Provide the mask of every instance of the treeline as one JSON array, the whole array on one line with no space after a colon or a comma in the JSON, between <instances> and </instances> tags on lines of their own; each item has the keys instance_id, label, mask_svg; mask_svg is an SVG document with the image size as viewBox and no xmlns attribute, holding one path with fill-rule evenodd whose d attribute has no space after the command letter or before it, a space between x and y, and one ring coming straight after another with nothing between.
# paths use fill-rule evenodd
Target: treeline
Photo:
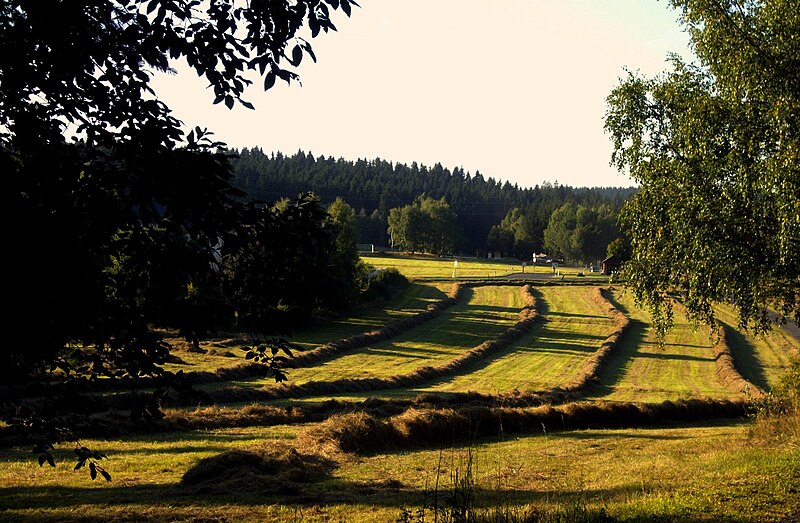
<instances>
[{"instance_id":1,"label":"treeline","mask_svg":"<svg viewBox=\"0 0 800 523\"><path fill-rule=\"evenodd\" d=\"M383 246L389 245L391 240L387 232L391 209L410 205L423 194L434 200L444 198L453 213L460 234L453 247L454 251L471 254L493 248L486 243L491 230L516 208L516 217L525 216L526 229L524 251L544 251L544 232L554 211L567 202L593 209L605 206L615 214L636 189L632 188L579 188L547 183L530 188L522 188L515 184L484 177L479 171L472 174L457 167L450 170L437 163L432 168L423 165L395 163L377 158L373 160L360 159L355 161L319 156L300 151L290 156L279 153L267 154L257 148L232 151L239 157L233 161L235 174L234 185L246 192L248 199L271 201L294 196L301 192L312 191L325 203L341 197L356 210L360 243L370 243Z\"/></svg>"}]
</instances>

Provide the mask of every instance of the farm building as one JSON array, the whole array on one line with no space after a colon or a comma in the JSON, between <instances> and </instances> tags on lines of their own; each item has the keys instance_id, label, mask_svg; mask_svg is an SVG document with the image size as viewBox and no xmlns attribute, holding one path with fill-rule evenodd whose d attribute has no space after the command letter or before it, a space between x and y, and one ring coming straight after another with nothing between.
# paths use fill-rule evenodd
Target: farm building
<instances>
[{"instance_id":1,"label":"farm building","mask_svg":"<svg viewBox=\"0 0 800 523\"><path fill-rule=\"evenodd\" d=\"M623 264L623 260L619 257L615 255L611 255L602 261L601 270L601 274L606 275L610 275L616 272L621 268Z\"/></svg>"}]
</instances>

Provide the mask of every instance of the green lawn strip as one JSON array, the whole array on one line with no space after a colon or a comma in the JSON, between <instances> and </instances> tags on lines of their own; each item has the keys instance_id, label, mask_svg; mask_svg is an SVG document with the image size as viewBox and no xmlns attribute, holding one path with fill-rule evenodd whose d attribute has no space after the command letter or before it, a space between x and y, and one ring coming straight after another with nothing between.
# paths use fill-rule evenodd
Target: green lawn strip
<instances>
[{"instance_id":1,"label":"green lawn strip","mask_svg":"<svg viewBox=\"0 0 800 523\"><path fill-rule=\"evenodd\" d=\"M517 321L519 312L523 305L519 286L479 286L465 289L466 300L445 310L440 316L390 340L367 347L359 348L313 367L293 369L289 371L289 384L303 384L312 381L331 381L345 379L372 378L385 378L411 372L421 367L434 365L448 361L477 345L500 334ZM242 386L272 385L268 379L238 382Z\"/></svg>"},{"instance_id":2,"label":"green lawn strip","mask_svg":"<svg viewBox=\"0 0 800 523\"><path fill-rule=\"evenodd\" d=\"M582 363L614 329L613 321L592 298L593 287L575 287L547 286L537 289L543 302L540 308L546 321L516 343L503 351L469 374L462 374L420 390L428 392L459 392L474 391L484 393L510 392L514 389L522 391L538 391L551 389L571 379Z\"/></svg>"},{"instance_id":3,"label":"green lawn strip","mask_svg":"<svg viewBox=\"0 0 800 523\"><path fill-rule=\"evenodd\" d=\"M743 331L736 328L739 319L731 306L721 305L715 309L718 316L718 320L728 326L728 343L737 369L745 379L765 390L772 388L781 378L789 364L793 355L800 349L800 343L777 327L765 335L755 335L751 332Z\"/></svg>"},{"instance_id":4,"label":"green lawn strip","mask_svg":"<svg viewBox=\"0 0 800 523\"><path fill-rule=\"evenodd\" d=\"M86 471L72 471L70 452L56 452L58 468L39 467L25 451L0 451L0 516L5 521L74 521L78 520L173 521L221 520L240 521L395 521L403 507L414 510L433 503L434 495L443 508L452 496L454 478L471 473L475 511L505 508L520 514L529 509L562 511L576 505L625 519L764 522L788 520L800 509L797 487L800 477L800 453L795 449L755 446L749 441L747 424L723 423L640 429L591 430L546 433L509 439L495 438L475 440L468 448L443 441L440 448L352 457L340 456L330 479L304 485L301 492L288 493L254 487L224 494L187 489L178 484L182 475L201 459L223 452L271 441L292 443L301 426L219 430L107 441L84 441L88 446L106 450L111 458L104 463L115 478L112 483L91 482Z\"/></svg>"},{"instance_id":5,"label":"green lawn strip","mask_svg":"<svg viewBox=\"0 0 800 523\"><path fill-rule=\"evenodd\" d=\"M663 345L659 344L648 313L637 307L628 293L615 293L615 305L629 316L632 323L618 350L613 353L600 377L601 386L591 396L616 401L654 402L694 397L705 397L720 398L731 397L736 394L718 382L713 352L713 345L707 329L694 330L679 310L675 311L675 325L667 334Z\"/></svg>"}]
</instances>

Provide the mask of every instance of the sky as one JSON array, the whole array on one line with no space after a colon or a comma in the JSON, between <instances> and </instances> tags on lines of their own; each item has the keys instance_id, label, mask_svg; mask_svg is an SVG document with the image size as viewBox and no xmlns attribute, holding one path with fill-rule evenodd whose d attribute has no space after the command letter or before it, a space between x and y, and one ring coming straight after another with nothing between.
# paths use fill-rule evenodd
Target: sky
<instances>
[{"instance_id":1,"label":"sky","mask_svg":"<svg viewBox=\"0 0 800 523\"><path fill-rule=\"evenodd\" d=\"M339 11L333 18L338 30L311 40L318 63L305 58L298 70L303 85L281 83L265 93L257 80L244 95L256 110L212 104L214 94L183 64L174 63L175 75L158 74L152 82L158 96L188 125L206 127L231 147L260 147L265 151L292 154L299 150L349 160L380 158L398 163L441 164L528 187L547 182L576 186L631 186L634 181L610 167L611 143L603 128L607 96L629 69L650 76L668 69L667 57L672 51L690 59L687 36L678 23L678 15L665 0L361 0L349 19Z\"/></svg>"}]
</instances>

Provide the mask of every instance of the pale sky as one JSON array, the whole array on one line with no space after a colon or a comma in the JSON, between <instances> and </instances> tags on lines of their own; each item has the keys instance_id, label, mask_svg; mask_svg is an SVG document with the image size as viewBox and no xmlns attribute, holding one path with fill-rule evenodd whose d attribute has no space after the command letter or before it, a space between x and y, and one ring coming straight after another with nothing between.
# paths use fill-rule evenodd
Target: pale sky
<instances>
[{"instance_id":1,"label":"pale sky","mask_svg":"<svg viewBox=\"0 0 800 523\"><path fill-rule=\"evenodd\" d=\"M671 51L689 57L688 38L677 22L678 14L663 0L360 0L350 19L339 13L333 18L338 30L311 40L318 62L305 58L298 71L303 85L279 83L265 94L256 80L244 97L257 107L253 110L212 105L213 95L204 83L178 63L176 76L158 75L153 84L157 93L187 125L209 127L218 139L233 147L253 147L293 154L300 148L315 155L353 160L379 158L394 162L457 167L527 187L547 181L576 186L630 186L632 180L609 167L611 144L602 127L607 95L627 69L653 75L668 68L667 56Z\"/></svg>"}]
</instances>

